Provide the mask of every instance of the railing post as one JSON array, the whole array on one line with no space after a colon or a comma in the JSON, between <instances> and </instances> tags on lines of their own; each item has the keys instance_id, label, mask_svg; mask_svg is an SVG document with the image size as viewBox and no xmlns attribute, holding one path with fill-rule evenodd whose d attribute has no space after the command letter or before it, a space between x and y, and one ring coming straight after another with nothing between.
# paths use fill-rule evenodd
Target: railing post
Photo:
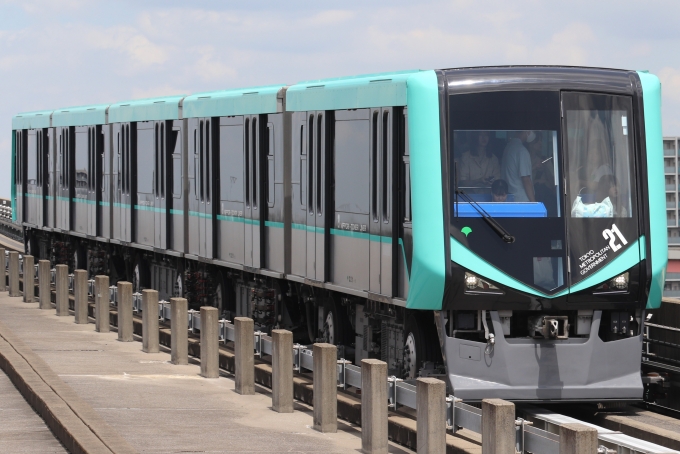
<instances>
[{"instance_id":1,"label":"railing post","mask_svg":"<svg viewBox=\"0 0 680 454\"><path fill-rule=\"evenodd\" d=\"M246 317L237 317L234 319L235 331L235 340L234 344L235 360L235 389L237 393L244 395L254 395L254 321Z\"/></svg>"},{"instance_id":2,"label":"railing post","mask_svg":"<svg viewBox=\"0 0 680 454\"><path fill-rule=\"evenodd\" d=\"M9 297L17 297L21 296L19 289L19 253L15 251L11 251L9 254Z\"/></svg>"},{"instance_id":3,"label":"railing post","mask_svg":"<svg viewBox=\"0 0 680 454\"><path fill-rule=\"evenodd\" d=\"M55 265L55 280L56 302L56 316L65 316L69 315L69 305L68 270L68 266L63 264Z\"/></svg>"},{"instance_id":4,"label":"railing post","mask_svg":"<svg viewBox=\"0 0 680 454\"><path fill-rule=\"evenodd\" d=\"M7 291L6 263L5 262L5 248L0 248L0 260L2 260L2 262L0 268L0 291L2 292Z\"/></svg>"},{"instance_id":5,"label":"railing post","mask_svg":"<svg viewBox=\"0 0 680 454\"><path fill-rule=\"evenodd\" d=\"M313 428L321 432L326 432L333 433L337 432L337 346L326 343L314 343L313 348Z\"/></svg>"},{"instance_id":6,"label":"railing post","mask_svg":"<svg viewBox=\"0 0 680 454\"><path fill-rule=\"evenodd\" d=\"M50 264L49 260L40 260L38 265L39 267L39 298L40 302L39 309L51 309L51 281Z\"/></svg>"},{"instance_id":7,"label":"railing post","mask_svg":"<svg viewBox=\"0 0 680 454\"><path fill-rule=\"evenodd\" d=\"M105 275L98 275L95 279L95 327L97 332L106 333L110 332L110 315L109 288L109 277Z\"/></svg>"},{"instance_id":8,"label":"railing post","mask_svg":"<svg viewBox=\"0 0 680 454\"><path fill-rule=\"evenodd\" d=\"M209 306L200 307L201 323L200 337L201 367L201 375L206 378L219 378L219 309Z\"/></svg>"},{"instance_id":9,"label":"railing post","mask_svg":"<svg viewBox=\"0 0 680 454\"><path fill-rule=\"evenodd\" d=\"M446 421L445 417L446 411L446 385L443 381L433 378L417 378L417 454L442 453L446 451Z\"/></svg>"},{"instance_id":10,"label":"railing post","mask_svg":"<svg viewBox=\"0 0 680 454\"><path fill-rule=\"evenodd\" d=\"M560 426L559 433L560 437L559 450L559 454L570 454L597 453L598 445L597 430L579 423L568 423Z\"/></svg>"},{"instance_id":11,"label":"railing post","mask_svg":"<svg viewBox=\"0 0 680 454\"><path fill-rule=\"evenodd\" d=\"M24 258L23 291L23 302L28 303L34 303L35 285L34 258L32 255L25 255Z\"/></svg>"},{"instance_id":12,"label":"railing post","mask_svg":"<svg viewBox=\"0 0 680 454\"><path fill-rule=\"evenodd\" d=\"M293 405L293 333L287 330L277 329L272 330L273 347L272 356L272 404L273 410L282 413L293 413Z\"/></svg>"},{"instance_id":13,"label":"railing post","mask_svg":"<svg viewBox=\"0 0 680 454\"><path fill-rule=\"evenodd\" d=\"M86 270L74 270L74 300L75 324L88 324L88 285L87 280L88 274Z\"/></svg>"},{"instance_id":14,"label":"railing post","mask_svg":"<svg viewBox=\"0 0 680 454\"><path fill-rule=\"evenodd\" d=\"M361 364L361 378L362 384L361 405L362 451L365 453L388 454L388 409L387 402L388 398L387 387L387 363L376 359L362 359Z\"/></svg>"},{"instance_id":15,"label":"railing post","mask_svg":"<svg viewBox=\"0 0 680 454\"><path fill-rule=\"evenodd\" d=\"M132 285L130 282L120 281L117 285L118 304L117 308L118 314L118 341L125 342L133 342L133 312L132 289ZM108 291L107 293L106 303L110 305Z\"/></svg>"},{"instance_id":16,"label":"railing post","mask_svg":"<svg viewBox=\"0 0 680 454\"><path fill-rule=\"evenodd\" d=\"M156 290L146 289L142 291L142 338L142 351L146 353L159 353L159 330L158 307L158 293Z\"/></svg>"},{"instance_id":17,"label":"railing post","mask_svg":"<svg viewBox=\"0 0 680 454\"><path fill-rule=\"evenodd\" d=\"M482 402L482 454L515 454L516 435L515 426L515 406L513 403L499 399L484 399Z\"/></svg>"},{"instance_id":18,"label":"railing post","mask_svg":"<svg viewBox=\"0 0 680 454\"><path fill-rule=\"evenodd\" d=\"M188 301L184 298L171 298L171 363L177 365L184 365L188 364Z\"/></svg>"}]
</instances>

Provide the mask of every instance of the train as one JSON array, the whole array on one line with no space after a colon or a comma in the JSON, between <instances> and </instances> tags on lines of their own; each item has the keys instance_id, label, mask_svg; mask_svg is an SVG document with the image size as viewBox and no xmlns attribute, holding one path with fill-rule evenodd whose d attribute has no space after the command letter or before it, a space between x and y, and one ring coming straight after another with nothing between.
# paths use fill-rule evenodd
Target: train
<instances>
[{"instance_id":1,"label":"train","mask_svg":"<svg viewBox=\"0 0 680 454\"><path fill-rule=\"evenodd\" d=\"M154 287L163 299L185 297L191 308L214 305L226 320L240 315L254 318L256 330L289 329L298 343L326 342L338 345L338 355L359 364L367 357L386 361L390 375L406 380L429 375L446 380L450 394L471 402L494 397L515 401L616 403L643 399L640 367L645 311L660 306L667 260L659 78L645 71L559 66L498 66L391 72L23 113L12 117L12 220L22 227L26 253L118 280L132 281L135 292Z\"/></svg>"}]
</instances>

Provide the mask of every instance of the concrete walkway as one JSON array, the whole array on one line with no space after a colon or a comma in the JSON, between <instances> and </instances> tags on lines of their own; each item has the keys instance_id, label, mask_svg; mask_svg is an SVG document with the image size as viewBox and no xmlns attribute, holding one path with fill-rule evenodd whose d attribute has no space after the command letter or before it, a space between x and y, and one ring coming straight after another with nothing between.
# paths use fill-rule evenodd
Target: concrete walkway
<instances>
[{"instance_id":1,"label":"concrete walkway","mask_svg":"<svg viewBox=\"0 0 680 454\"><path fill-rule=\"evenodd\" d=\"M0 452L5 453L66 453L67 451L56 438L45 423L23 398L4 372L0 369Z\"/></svg>"},{"instance_id":2,"label":"concrete walkway","mask_svg":"<svg viewBox=\"0 0 680 454\"><path fill-rule=\"evenodd\" d=\"M169 363L170 353L142 354L140 342L117 342L117 333L95 333L93 324L75 325L73 316L57 317L54 310L39 310L37 303L24 304L20 298L10 298L3 291L0 295L0 321L40 357L86 402L135 449L141 452L289 452L310 453L314 452L355 453L361 450L361 429L339 420L337 434L323 434L311 429L312 417L311 407L297 403L294 414L279 414L271 410L271 392L258 386L256 396L242 396L234 392L234 382L231 376L223 376L217 379L205 379L199 376L199 365L175 366ZM389 452L402 453L412 452L392 443Z\"/></svg>"}]
</instances>

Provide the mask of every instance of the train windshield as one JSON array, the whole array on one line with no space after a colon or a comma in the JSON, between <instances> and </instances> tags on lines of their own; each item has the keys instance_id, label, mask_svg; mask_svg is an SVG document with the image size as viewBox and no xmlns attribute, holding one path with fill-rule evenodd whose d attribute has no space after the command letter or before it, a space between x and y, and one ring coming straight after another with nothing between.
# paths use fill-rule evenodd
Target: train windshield
<instances>
[{"instance_id":1,"label":"train windshield","mask_svg":"<svg viewBox=\"0 0 680 454\"><path fill-rule=\"evenodd\" d=\"M626 99L609 96L566 94L562 96L556 91L511 91L450 95L450 190L452 235L456 240L492 265L543 293L555 293L588 275L568 270L570 256L572 265L603 242L603 230L621 224L632 238L636 234L631 218L635 210L630 136L628 130L631 116L630 107L625 106ZM611 254L592 267L593 271L612 258ZM565 103L565 119L561 114L561 100ZM613 225L612 218L621 219Z\"/></svg>"}]
</instances>

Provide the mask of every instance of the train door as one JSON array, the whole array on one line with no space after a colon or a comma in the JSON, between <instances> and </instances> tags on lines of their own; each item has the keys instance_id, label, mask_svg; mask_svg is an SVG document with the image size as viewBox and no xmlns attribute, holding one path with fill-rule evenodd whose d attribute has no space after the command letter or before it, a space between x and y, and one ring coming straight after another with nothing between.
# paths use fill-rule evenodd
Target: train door
<instances>
[{"instance_id":1,"label":"train door","mask_svg":"<svg viewBox=\"0 0 680 454\"><path fill-rule=\"evenodd\" d=\"M45 225L51 228L55 228L55 210L54 212L55 187L55 128L49 128L47 135L47 147L48 145L47 154L47 165L46 198L45 196L46 206L46 221Z\"/></svg>"},{"instance_id":2,"label":"train door","mask_svg":"<svg viewBox=\"0 0 680 454\"><path fill-rule=\"evenodd\" d=\"M261 204L261 168L260 149L261 145L260 128L260 122L258 116L246 117L244 134L245 140L245 155L244 178L245 186L244 239L244 265L257 268L261 267L261 222L261 212L263 208Z\"/></svg>"},{"instance_id":3,"label":"train door","mask_svg":"<svg viewBox=\"0 0 680 454\"><path fill-rule=\"evenodd\" d=\"M324 111L308 112L308 127L307 132L308 150L307 169L307 211L306 246L307 255L306 278L322 282L326 280L325 267L326 231L325 227L326 195L326 132L325 128L326 122L326 116Z\"/></svg>"},{"instance_id":4,"label":"train door","mask_svg":"<svg viewBox=\"0 0 680 454\"><path fill-rule=\"evenodd\" d=\"M213 210L213 182L212 178L213 172L213 152L212 127L210 118L190 119L190 128L192 136L194 154L193 155L193 169L194 195L190 201L190 253L207 258L212 258L213 254L212 230Z\"/></svg>"},{"instance_id":5,"label":"train door","mask_svg":"<svg viewBox=\"0 0 680 454\"><path fill-rule=\"evenodd\" d=\"M137 203L133 205L135 214L133 234L136 242L149 246L155 246L155 212L157 200L157 193L156 189L159 185L160 177L157 166L157 122L137 122L137 137L136 160L137 168L142 170L137 175Z\"/></svg>"},{"instance_id":6,"label":"train door","mask_svg":"<svg viewBox=\"0 0 680 454\"><path fill-rule=\"evenodd\" d=\"M296 252L291 255L291 274L299 276L306 276L307 248L306 230L307 220L307 123L307 112L295 112L292 116L292 125L291 182L292 187L291 202L291 250Z\"/></svg>"},{"instance_id":7,"label":"train door","mask_svg":"<svg viewBox=\"0 0 680 454\"><path fill-rule=\"evenodd\" d=\"M183 182L185 175L184 167L185 156L184 137L182 125L182 120L172 122L167 124L169 128L167 142L167 156L170 161L168 167L171 177L166 180L168 195L167 202L169 202L167 215L171 221L167 223L170 227L168 235L171 249L181 252L185 251L184 233L185 231L184 219L185 213L184 208L185 195Z\"/></svg>"},{"instance_id":8,"label":"train door","mask_svg":"<svg viewBox=\"0 0 680 454\"><path fill-rule=\"evenodd\" d=\"M167 208L165 195L167 179L165 123L163 120L155 123L154 173L155 175L154 182L155 204L154 212L154 246L163 249L167 248L166 209Z\"/></svg>"},{"instance_id":9,"label":"train door","mask_svg":"<svg viewBox=\"0 0 680 454\"><path fill-rule=\"evenodd\" d=\"M121 132L120 155L120 174L121 188L119 208L119 224L120 240L130 242L132 238L132 194L132 185L133 181L132 174L132 162L131 155L132 141L131 134L134 133L134 123L132 129L130 123L120 125Z\"/></svg>"},{"instance_id":10,"label":"train door","mask_svg":"<svg viewBox=\"0 0 680 454\"><path fill-rule=\"evenodd\" d=\"M98 188L100 180L97 163L98 146L99 140L97 133L100 127L96 126L90 126L88 132L88 184L87 221L87 234L91 236L97 236L97 210L98 205L97 201L101 197Z\"/></svg>"},{"instance_id":11,"label":"train door","mask_svg":"<svg viewBox=\"0 0 680 454\"><path fill-rule=\"evenodd\" d=\"M58 174L58 180L57 199L56 203L57 209L57 228L64 230L70 230L71 226L70 212L71 194L71 170L73 154L72 149L74 148L72 138L74 134L74 128L70 127L61 127L59 133Z\"/></svg>"},{"instance_id":12,"label":"train door","mask_svg":"<svg viewBox=\"0 0 680 454\"><path fill-rule=\"evenodd\" d=\"M219 173L220 177L219 192L218 230L219 248L218 258L222 260L242 264L246 263L244 256L246 248L244 239L245 235L245 224L244 220L246 199L245 165L247 152L246 137L250 122L244 122L244 116L220 117L219 130Z\"/></svg>"},{"instance_id":13,"label":"train door","mask_svg":"<svg viewBox=\"0 0 680 454\"><path fill-rule=\"evenodd\" d=\"M26 144L28 135L26 130L16 130L16 143L15 182L15 197L13 209L15 218L18 223L22 223L24 220L23 210L24 206L25 195L24 184L25 176Z\"/></svg>"},{"instance_id":14,"label":"train door","mask_svg":"<svg viewBox=\"0 0 680 454\"><path fill-rule=\"evenodd\" d=\"M39 225L39 213L41 208L40 199L41 194L40 189L40 142L42 130L34 129L27 130L27 138L25 156L25 161L26 169L25 173L26 181L25 179L24 219L27 222L34 225Z\"/></svg>"},{"instance_id":15,"label":"train door","mask_svg":"<svg viewBox=\"0 0 680 454\"><path fill-rule=\"evenodd\" d=\"M106 238L112 238L112 233L110 229L111 223L111 206L112 198L111 191L112 173L111 158L112 154L111 139L111 125L104 125L101 129L101 140L102 145L101 150L97 156L100 170L98 174L101 175L100 186L101 195L98 204L98 218L100 222L97 235Z\"/></svg>"},{"instance_id":16,"label":"train door","mask_svg":"<svg viewBox=\"0 0 680 454\"><path fill-rule=\"evenodd\" d=\"M370 273L369 292L392 297L393 292L393 236L392 207L394 182L393 167L393 145L392 108L371 109L370 173L370 218L369 222L370 248Z\"/></svg>"}]
</instances>

